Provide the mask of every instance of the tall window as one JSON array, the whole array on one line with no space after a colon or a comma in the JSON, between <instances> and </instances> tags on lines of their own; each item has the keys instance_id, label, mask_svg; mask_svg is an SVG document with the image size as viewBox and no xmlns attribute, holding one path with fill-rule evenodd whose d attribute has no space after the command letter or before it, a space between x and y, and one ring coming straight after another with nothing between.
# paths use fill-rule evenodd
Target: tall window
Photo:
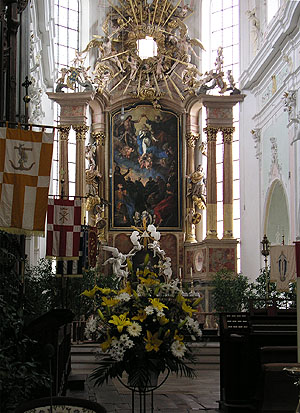
<instances>
[{"instance_id":1,"label":"tall window","mask_svg":"<svg viewBox=\"0 0 300 413\"><path fill-rule=\"evenodd\" d=\"M55 61L57 73L64 67L68 68L75 57L75 53L79 48L79 0L54 0L55 12L55 26L56 30L55 47ZM75 172L76 150L76 145L75 132L71 129L69 137L68 153L69 157L69 191L70 195L75 195ZM59 182L61 178L61 171L59 171L58 160L58 132L55 137L54 148L53 181L53 189L54 193L58 194ZM56 120L59 120L59 106L56 104Z\"/></svg>"},{"instance_id":2,"label":"tall window","mask_svg":"<svg viewBox=\"0 0 300 413\"><path fill-rule=\"evenodd\" d=\"M203 71L208 70L214 67L214 63L217 56L217 48L223 46L224 68L225 80L230 69L236 83L239 78L239 0L210 0L210 19L207 18L207 2L205 1L205 8L203 12L204 20L203 41L208 49L208 56L203 55L205 67ZM237 104L233 109L234 123L235 131L233 135L233 142L232 146L233 154L233 217L234 221L233 226L233 236L238 239L240 238L240 192L239 169L239 107ZM223 146L221 133L217 137L217 187L218 191L217 208L217 229L219 238L223 237ZM240 253L238 247L238 269L239 267L239 257ZM208 42L204 41L207 37Z\"/></svg>"}]
</instances>

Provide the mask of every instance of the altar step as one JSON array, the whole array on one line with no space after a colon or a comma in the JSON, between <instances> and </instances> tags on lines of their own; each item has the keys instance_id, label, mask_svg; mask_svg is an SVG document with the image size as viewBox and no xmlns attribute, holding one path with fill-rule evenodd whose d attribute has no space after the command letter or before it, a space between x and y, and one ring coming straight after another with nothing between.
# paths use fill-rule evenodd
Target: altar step
<instances>
[{"instance_id":1,"label":"altar step","mask_svg":"<svg viewBox=\"0 0 300 413\"><path fill-rule=\"evenodd\" d=\"M96 343L83 343L81 344L73 344L71 348L71 377L75 375L89 375L97 366L97 360L95 356L96 352L99 347ZM204 370L211 369L215 370L219 369L220 357L220 350L218 342L202 341L203 342L191 343L191 347L195 358L193 365L196 370Z\"/></svg>"}]
</instances>

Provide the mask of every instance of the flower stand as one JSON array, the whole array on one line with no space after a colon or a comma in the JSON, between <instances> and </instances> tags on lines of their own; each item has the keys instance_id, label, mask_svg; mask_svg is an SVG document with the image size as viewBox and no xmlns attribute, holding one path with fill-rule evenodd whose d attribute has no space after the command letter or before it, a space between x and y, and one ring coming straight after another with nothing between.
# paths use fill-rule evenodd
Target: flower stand
<instances>
[{"instance_id":1,"label":"flower stand","mask_svg":"<svg viewBox=\"0 0 300 413\"><path fill-rule=\"evenodd\" d=\"M119 376L118 378L119 382L124 386L131 391L131 402L132 408L130 412L135 413L135 395L138 394L139 406L139 413L147 413L147 411L151 413L155 412L154 411L153 398L153 392L164 384L167 379L169 375L170 371L168 370L165 376L158 385L158 375L154 372L149 372L149 379L146 384L142 383L134 385L131 385L130 380L127 385ZM151 396L150 397L150 410L148 409L147 402L147 395Z\"/></svg>"}]
</instances>

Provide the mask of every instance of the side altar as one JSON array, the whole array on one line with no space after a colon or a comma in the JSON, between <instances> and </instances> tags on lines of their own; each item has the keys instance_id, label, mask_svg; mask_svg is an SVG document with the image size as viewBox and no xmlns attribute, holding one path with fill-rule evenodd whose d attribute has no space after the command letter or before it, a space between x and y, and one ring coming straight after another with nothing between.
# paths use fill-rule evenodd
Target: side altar
<instances>
[{"instance_id":1,"label":"side altar","mask_svg":"<svg viewBox=\"0 0 300 413\"><path fill-rule=\"evenodd\" d=\"M76 57L69 67L61 69L55 93L48 93L49 98L57 102L61 108L59 127L59 167L63 174L59 188L68 196L69 167L68 141L70 130L76 130L76 196L80 196L88 214L88 224L98 228L98 266L108 258L102 246L110 244L126 254L130 249L130 236L135 227L141 228L144 223L157 225L161 233L161 246L171 258L173 277L182 276L182 282L194 282L205 295L205 311L211 311L209 286L211 274L222 268L237 271L237 241L233 237L233 164L232 159L233 107L245 98L237 88L230 70L224 77L222 47L218 49L214 69L201 74L199 54L205 53L201 40L189 38L188 22L193 10L174 0L157 1L123 0L109 7L102 26L82 51L78 51ZM223 238L219 239L217 233L217 174L216 151L217 137L222 139L223 151ZM202 111L206 112L206 124L202 125Z\"/></svg>"}]
</instances>

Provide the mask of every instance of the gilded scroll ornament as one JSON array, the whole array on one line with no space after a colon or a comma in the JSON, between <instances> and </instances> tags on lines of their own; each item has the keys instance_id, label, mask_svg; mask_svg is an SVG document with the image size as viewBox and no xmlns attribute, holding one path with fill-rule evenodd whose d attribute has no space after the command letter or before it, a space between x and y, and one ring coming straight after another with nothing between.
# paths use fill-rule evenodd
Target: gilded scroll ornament
<instances>
[{"instance_id":1,"label":"gilded scroll ornament","mask_svg":"<svg viewBox=\"0 0 300 413\"><path fill-rule=\"evenodd\" d=\"M68 139L69 134L70 130L70 126L62 126L64 125L60 126L59 125L58 129L60 133L59 134L59 139L62 141L67 141Z\"/></svg>"},{"instance_id":2,"label":"gilded scroll ornament","mask_svg":"<svg viewBox=\"0 0 300 413\"><path fill-rule=\"evenodd\" d=\"M105 138L106 140L105 132L101 131L95 131L91 133L91 136L97 147L98 146L104 146L105 144Z\"/></svg>"},{"instance_id":3,"label":"gilded scroll ornament","mask_svg":"<svg viewBox=\"0 0 300 413\"><path fill-rule=\"evenodd\" d=\"M191 148L195 148L197 140L199 140L200 136L199 134L195 134L191 132L189 132L186 134L186 138L187 146Z\"/></svg>"},{"instance_id":4,"label":"gilded scroll ornament","mask_svg":"<svg viewBox=\"0 0 300 413\"><path fill-rule=\"evenodd\" d=\"M81 125L72 125L72 126L76 133L76 140L85 140L86 134L86 133L89 129L89 126L83 124Z\"/></svg>"},{"instance_id":5,"label":"gilded scroll ornament","mask_svg":"<svg viewBox=\"0 0 300 413\"><path fill-rule=\"evenodd\" d=\"M217 141L217 134L220 128L216 127L209 126L203 129L204 131L207 135L207 142Z\"/></svg>"},{"instance_id":6,"label":"gilded scroll ornament","mask_svg":"<svg viewBox=\"0 0 300 413\"><path fill-rule=\"evenodd\" d=\"M222 131L223 137L223 142L226 143L232 143L233 138L233 134L235 129L234 127L224 127L220 128L221 133Z\"/></svg>"}]
</instances>

